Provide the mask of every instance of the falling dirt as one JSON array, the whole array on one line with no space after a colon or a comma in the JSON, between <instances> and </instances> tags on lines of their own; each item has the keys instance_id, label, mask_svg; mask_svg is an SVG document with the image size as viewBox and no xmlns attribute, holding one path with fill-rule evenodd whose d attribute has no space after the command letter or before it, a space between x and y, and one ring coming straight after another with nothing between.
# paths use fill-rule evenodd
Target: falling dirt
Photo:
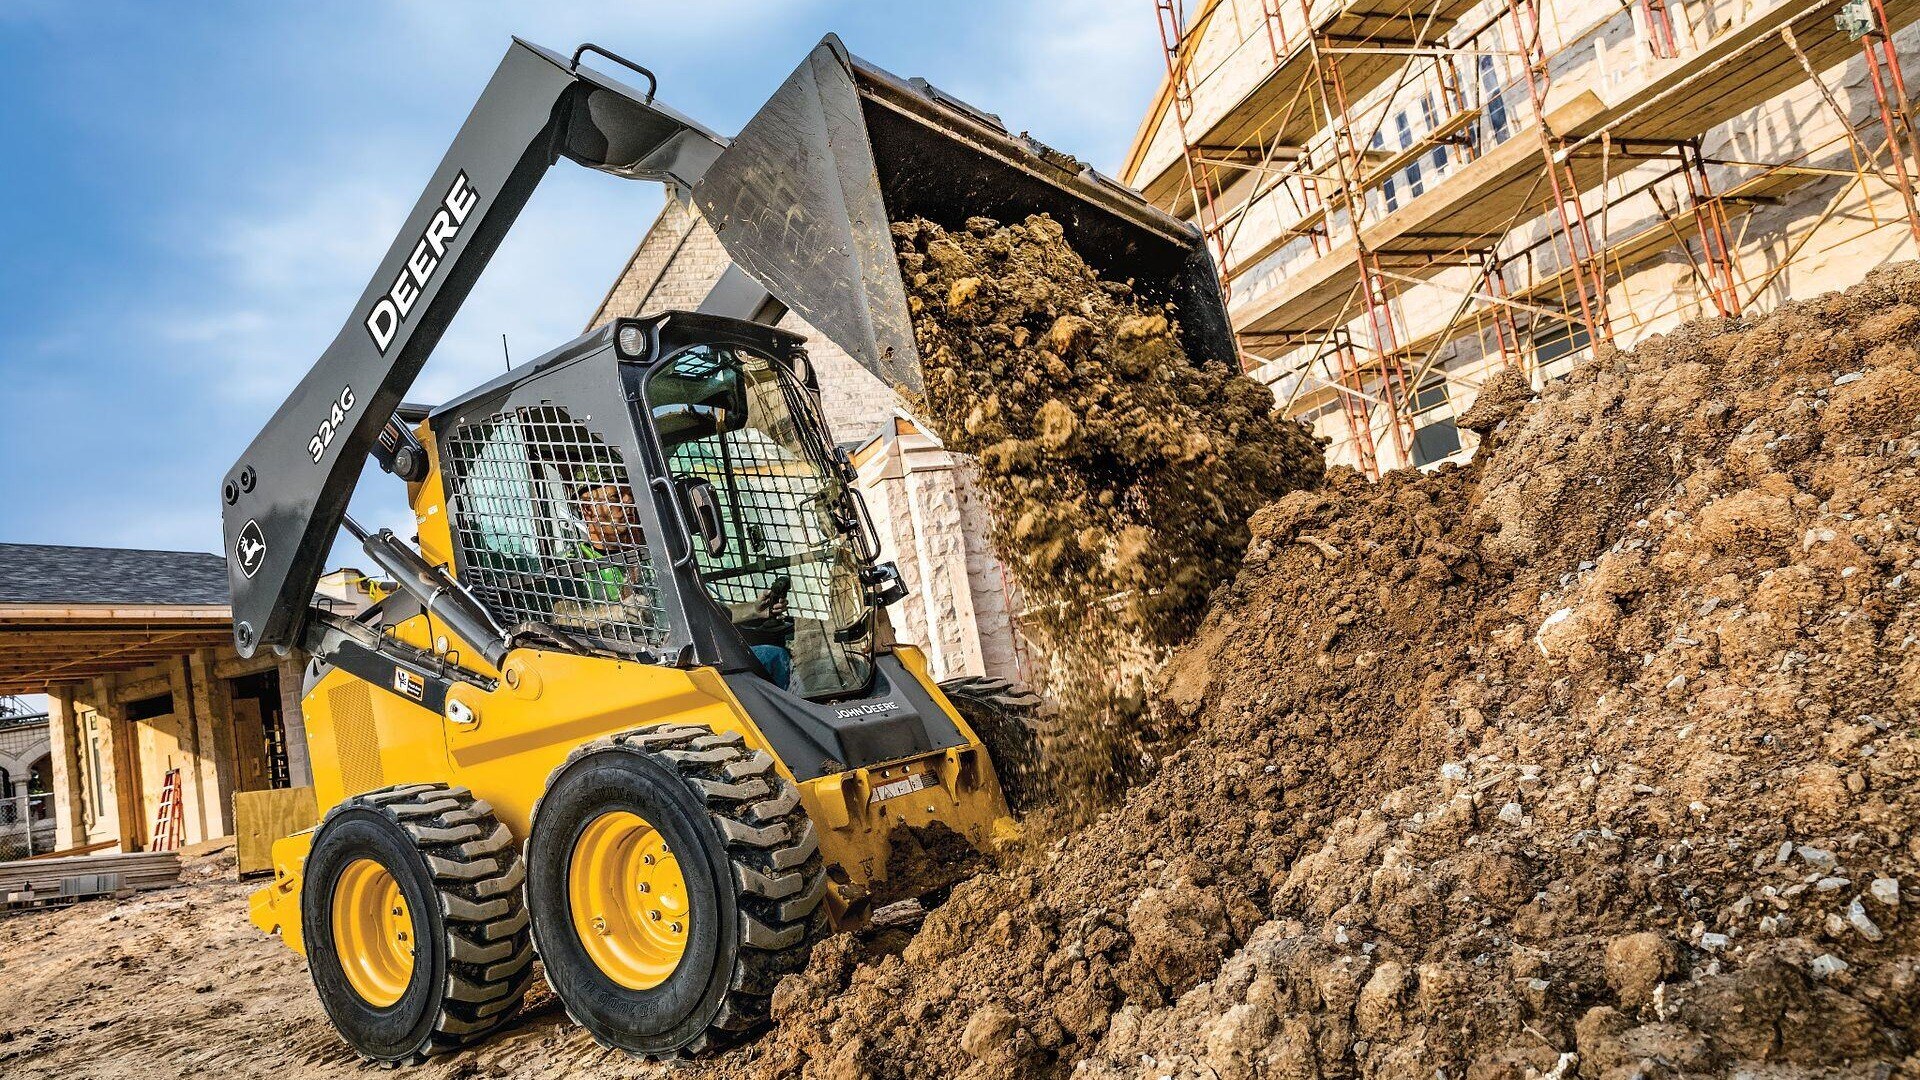
<instances>
[{"instance_id":1,"label":"falling dirt","mask_svg":"<svg viewBox=\"0 0 1920 1080\"><path fill-rule=\"evenodd\" d=\"M948 446L978 458L981 482L996 509L997 549L1037 605L1125 595L1117 617L1156 643L1181 641L1199 618L1214 587L1232 574L1247 543L1249 515L1285 492L1319 483L1322 450L1302 426L1282 420L1270 392L1219 357L1190 358L1181 347L1172 313L1138 299L1126 284L1100 280L1067 243L1058 223L1040 214L1012 226L977 217L953 233L921 218L893 226L924 368L924 406Z\"/></svg>"},{"instance_id":2,"label":"falling dirt","mask_svg":"<svg viewBox=\"0 0 1920 1080\"><path fill-rule=\"evenodd\" d=\"M1906 916L1920 888L1920 520L1920 265L1879 270L1862 286L1747 322L1706 322L1587 363L1534 396L1515 380L1490 385L1463 423L1485 435L1473 465L1370 483L1338 470L1323 489L1290 493L1253 515L1242 567L1153 686L1157 721L1181 736L1098 821L954 887L914 931L900 922L819 943L809 967L777 988L773 1030L739 1050L671 1072L601 1052L541 994L493 1041L424 1066L425 1077L996 1078L1503 1077L1882 1077L1920 1073L1920 919ZM9 1076L269 1076L284 1080L364 1074L322 1022L298 958L246 927L239 886L207 881L129 901L0 919L0 1073Z\"/></svg>"},{"instance_id":3,"label":"falling dirt","mask_svg":"<svg viewBox=\"0 0 1920 1080\"><path fill-rule=\"evenodd\" d=\"M1232 577L1249 539L1247 521L1254 511L1289 491L1318 484L1323 471L1322 449L1302 425L1281 419L1271 392L1219 357L1188 357L1173 312L1136 296L1127 284L1100 280L1068 243L1060 225L1047 215L1007 225L977 216L952 232L922 218L894 224L893 231L922 361L925 389L920 405L947 446L971 456L993 520L993 544L1026 600L1020 627L1050 662L1044 681L1063 718L1047 736L1047 761L1072 792L1109 790L1139 756L1144 674L1164 648L1186 640L1216 586Z\"/></svg>"}]
</instances>

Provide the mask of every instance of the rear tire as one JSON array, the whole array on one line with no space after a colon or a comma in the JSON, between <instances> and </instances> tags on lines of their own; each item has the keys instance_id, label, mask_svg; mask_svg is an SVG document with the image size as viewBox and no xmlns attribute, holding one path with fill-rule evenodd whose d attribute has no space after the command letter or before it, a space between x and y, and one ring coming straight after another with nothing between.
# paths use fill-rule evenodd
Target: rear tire
<instances>
[{"instance_id":1,"label":"rear tire","mask_svg":"<svg viewBox=\"0 0 1920 1080\"><path fill-rule=\"evenodd\" d=\"M804 966L813 940L824 926L825 872L814 829L792 782L780 776L765 751L748 751L741 736L683 724L656 724L586 744L575 750L553 775L537 807L528 845L528 898L535 940L549 983L572 1017L603 1045L650 1059L690 1056L737 1041L767 1020L771 993L780 978ZM639 852L677 865L665 878L635 862ZM686 925L666 939L651 931L683 911ZM664 909L655 890L664 883L676 896ZM596 910L575 910L576 897Z\"/></svg>"},{"instance_id":2,"label":"rear tire","mask_svg":"<svg viewBox=\"0 0 1920 1080\"><path fill-rule=\"evenodd\" d=\"M358 795L335 806L323 819L305 863L301 893L302 925L311 975L324 1009L340 1034L364 1059L386 1065L414 1064L477 1041L503 1023L520 1003L531 976L532 952L521 885L526 874L511 833L467 789L416 783Z\"/></svg>"},{"instance_id":3,"label":"rear tire","mask_svg":"<svg viewBox=\"0 0 1920 1080\"><path fill-rule=\"evenodd\" d=\"M985 746L1010 810L1020 816L1047 802L1052 794L1043 763L1043 733L1049 706L1038 693L1010 681L984 676L963 676L941 682L938 686Z\"/></svg>"}]
</instances>

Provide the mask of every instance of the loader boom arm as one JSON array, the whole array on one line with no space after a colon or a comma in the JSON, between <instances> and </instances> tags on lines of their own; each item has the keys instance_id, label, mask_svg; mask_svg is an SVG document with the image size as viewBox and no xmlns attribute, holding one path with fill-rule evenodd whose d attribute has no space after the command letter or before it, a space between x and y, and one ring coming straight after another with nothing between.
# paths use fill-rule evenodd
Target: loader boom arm
<instances>
[{"instance_id":1,"label":"loader boom arm","mask_svg":"<svg viewBox=\"0 0 1920 1080\"><path fill-rule=\"evenodd\" d=\"M590 45L569 59L515 38L339 334L229 471L223 485L223 529L228 559L236 647L242 656L297 645L312 595L360 474L377 438L548 168L562 157L623 178L661 180L685 196L727 145L726 140L653 100L652 75L645 94L578 64L589 50L635 67Z\"/></svg>"}]
</instances>

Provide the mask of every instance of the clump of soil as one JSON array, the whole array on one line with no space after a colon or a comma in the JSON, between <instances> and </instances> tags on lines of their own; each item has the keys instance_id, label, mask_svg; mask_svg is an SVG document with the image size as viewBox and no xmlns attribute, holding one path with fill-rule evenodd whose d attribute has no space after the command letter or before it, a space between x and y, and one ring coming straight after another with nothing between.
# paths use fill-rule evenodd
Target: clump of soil
<instances>
[{"instance_id":1,"label":"clump of soil","mask_svg":"<svg viewBox=\"0 0 1920 1080\"><path fill-rule=\"evenodd\" d=\"M1231 577L1249 540L1248 517L1281 494L1320 482L1322 449L1303 426L1282 419L1270 390L1239 373L1229 357L1188 357L1172 310L1138 298L1126 283L1101 280L1071 247L1054 219L1040 214L1008 226L977 216L954 232L921 218L892 226L924 368L924 411L947 446L977 459L977 481L993 511L995 548L1028 602L1021 626L1053 662L1051 693L1070 719L1047 750L1055 768L1074 769L1060 738L1132 732L1141 702L1138 689L1114 673L1146 670L1156 649L1185 640L1217 585ZM1080 755L1094 774L1111 777L1115 746Z\"/></svg>"},{"instance_id":2,"label":"clump of soil","mask_svg":"<svg viewBox=\"0 0 1920 1080\"><path fill-rule=\"evenodd\" d=\"M920 218L893 226L924 366L924 404L943 441L980 461L982 483L997 510L999 552L1038 602L1127 595L1119 616L1158 644L1182 640L1197 621L1213 588L1231 575L1248 540L1247 520L1253 511L1288 491L1319 482L1322 450L1302 426L1280 418L1271 391L1239 373L1229 357L1187 357L1171 311L1141 301L1125 283L1100 280L1068 243L1053 218L1040 214L1009 226L976 216L956 233Z\"/></svg>"},{"instance_id":3,"label":"clump of soil","mask_svg":"<svg viewBox=\"0 0 1920 1080\"><path fill-rule=\"evenodd\" d=\"M1907 916L1920 886L1920 550L1920 265L1884 269L1850 292L1791 305L1760 320L1695 323L1630 353L1604 353L1533 398L1516 378L1491 386L1463 422L1486 435L1474 464L1369 483L1341 472L1320 490L1290 493L1253 516L1243 567L1158 684L1158 699L1191 719L1193 737L1107 813L1033 859L962 882L911 939L834 937L774 997L775 1032L709 1068L738 1077L1376 1077L1884 1076L1920 1063L1920 919Z\"/></svg>"}]
</instances>

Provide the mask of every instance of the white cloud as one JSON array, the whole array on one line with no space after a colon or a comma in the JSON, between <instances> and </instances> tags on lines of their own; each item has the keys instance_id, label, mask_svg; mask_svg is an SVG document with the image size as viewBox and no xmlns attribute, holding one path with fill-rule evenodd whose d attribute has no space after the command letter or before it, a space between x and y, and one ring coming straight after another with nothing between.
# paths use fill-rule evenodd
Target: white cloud
<instances>
[{"instance_id":1,"label":"white cloud","mask_svg":"<svg viewBox=\"0 0 1920 1080\"><path fill-rule=\"evenodd\" d=\"M968 74L964 77L978 88L953 91L998 114L1015 130L1030 129L1036 137L1113 175L1155 88L1164 64L1151 13L1144 3L1117 3L1113 0L1052 0L1043 4L1016 5L1017 10L1003 17L1008 24L996 40L1008 46L1009 54L996 60L993 79Z\"/></svg>"}]
</instances>

